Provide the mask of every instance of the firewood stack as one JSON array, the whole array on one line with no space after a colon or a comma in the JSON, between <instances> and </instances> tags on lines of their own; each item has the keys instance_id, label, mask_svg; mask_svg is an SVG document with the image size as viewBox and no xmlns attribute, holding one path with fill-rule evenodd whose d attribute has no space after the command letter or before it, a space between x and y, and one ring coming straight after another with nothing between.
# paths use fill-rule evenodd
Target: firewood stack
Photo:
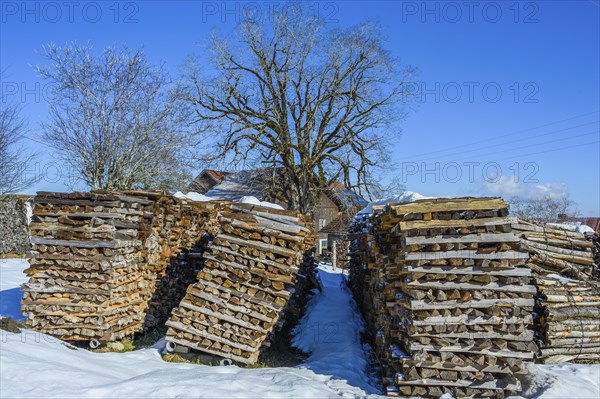
<instances>
[{"instance_id":1,"label":"firewood stack","mask_svg":"<svg viewBox=\"0 0 600 399\"><path fill-rule=\"evenodd\" d=\"M540 349L537 355L539 360L545 363L553 363L568 361L600 362L600 283L593 280L593 242L588 240L583 234L546 224L521 220L514 220L512 226L516 236L520 238L522 247L530 252L531 257L526 264L532 271L538 291L535 313L536 337L539 342Z\"/></svg>"},{"instance_id":2,"label":"firewood stack","mask_svg":"<svg viewBox=\"0 0 600 399\"><path fill-rule=\"evenodd\" d=\"M528 262L528 266L535 272L541 275L558 274L576 279L587 280L592 276L594 262L592 250L593 245L592 241L586 239L585 234L568 230L548 224L518 219L514 219L512 225L515 235L521 239L522 247L532 255Z\"/></svg>"},{"instance_id":3,"label":"firewood stack","mask_svg":"<svg viewBox=\"0 0 600 399\"><path fill-rule=\"evenodd\" d=\"M600 362L600 284L595 281L585 281L556 278L546 278L539 276L535 279L539 290L536 318L537 335L540 341L540 350L537 358L544 363L556 363L568 361Z\"/></svg>"},{"instance_id":4,"label":"firewood stack","mask_svg":"<svg viewBox=\"0 0 600 399\"><path fill-rule=\"evenodd\" d=\"M146 306L145 292L148 288L143 252L144 244L153 215L154 200L144 195L133 196L107 193L52 193L40 192L35 198L30 229L32 248L26 273L31 279L23 286L22 310L27 316L26 324L35 330L69 340L118 340L142 328Z\"/></svg>"},{"instance_id":5,"label":"firewood stack","mask_svg":"<svg viewBox=\"0 0 600 399\"><path fill-rule=\"evenodd\" d=\"M222 201L196 202L180 199L170 196L161 196L156 202L150 233L144 244L145 249L144 256L146 262L145 275L148 281L147 297L148 305L144 329L148 329L165 322L170 316L171 310L179 304L188 286L196 280L196 275L204 265L204 260L201 255L205 250L213 237L219 230L218 213L228 205Z\"/></svg>"},{"instance_id":6,"label":"firewood stack","mask_svg":"<svg viewBox=\"0 0 600 399\"><path fill-rule=\"evenodd\" d=\"M204 255L205 265L194 284L190 285L178 308L174 309L168 324L167 340L185 348L247 364L256 362L262 345L279 323L286 306L292 301L300 267L305 267L301 274L305 277L314 265L305 258L305 253L313 247L315 238L312 223L306 216L297 213L244 204L232 204L229 212L222 212L219 219L221 230Z\"/></svg>"},{"instance_id":7,"label":"firewood stack","mask_svg":"<svg viewBox=\"0 0 600 399\"><path fill-rule=\"evenodd\" d=\"M33 329L69 340L118 340L137 331L150 328L167 319L172 308L177 305L202 264L193 263L188 252L194 248L203 252L208 238L218 230L217 215L221 203L196 203L152 192L127 191L112 193L98 191L90 193L37 193L34 204L34 214L30 228L33 250L29 260L31 267L25 271L31 278L23 287L24 293L22 308L28 317L27 323Z\"/></svg>"},{"instance_id":8,"label":"firewood stack","mask_svg":"<svg viewBox=\"0 0 600 399\"><path fill-rule=\"evenodd\" d=\"M535 287L530 284L530 270L522 266L528 254L520 251L518 241L511 232L507 204L499 198L461 198L451 199L420 200L411 203L391 204L373 220L374 241L368 246L375 259L375 264L366 264L370 271L364 289L372 302L371 330L376 332L376 352L382 364L388 396L438 397L447 393L457 397L502 397L507 393L520 391L520 384L514 375L524 372L523 360L532 359L534 350L531 312L534 305Z\"/></svg>"},{"instance_id":9,"label":"firewood stack","mask_svg":"<svg viewBox=\"0 0 600 399\"><path fill-rule=\"evenodd\" d=\"M593 251L594 259L593 278L596 280L600 280L600 236L597 232L593 234L587 235L585 237L593 243L592 253Z\"/></svg>"},{"instance_id":10,"label":"firewood stack","mask_svg":"<svg viewBox=\"0 0 600 399\"><path fill-rule=\"evenodd\" d=\"M376 301L383 287L378 287L375 282L378 266L375 262L375 257L377 254L377 249L372 245L374 241L374 227L372 222L377 218L371 214L359 214L355 215L353 222L349 225L348 237L350 241L349 252L350 256L349 269L349 286L367 324L371 326L375 325L375 321L371 319L376 318L376 313L372 312L374 302ZM373 209L374 214L377 215L383 211L384 206L380 206Z\"/></svg>"}]
</instances>

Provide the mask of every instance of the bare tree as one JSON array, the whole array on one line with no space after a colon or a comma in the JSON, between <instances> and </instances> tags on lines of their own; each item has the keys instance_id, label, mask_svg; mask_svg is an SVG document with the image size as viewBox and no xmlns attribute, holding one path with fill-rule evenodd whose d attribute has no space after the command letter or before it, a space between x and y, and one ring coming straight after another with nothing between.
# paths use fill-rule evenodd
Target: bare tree
<instances>
[{"instance_id":1,"label":"bare tree","mask_svg":"<svg viewBox=\"0 0 600 399\"><path fill-rule=\"evenodd\" d=\"M322 20L314 16L299 3L273 16L270 23L262 24L254 20L243 21L237 28L234 46L222 37L213 36L209 50L217 73L203 76L196 64L186 69L187 99L194 104L198 122L213 132L217 138L213 147L203 155L206 162L227 159L234 164L242 162L256 167L268 167L274 171L284 170L285 190L280 190L290 209L311 212L321 190L328 189L333 182L339 181L369 197L369 181L375 169L386 166L389 159L388 138L397 137L396 123L404 115L399 105L408 93L407 81L414 71L410 68L400 69L396 60L385 50L382 34L376 25L367 22L345 30L327 29ZM273 180L273 188L281 187L281 177Z\"/></svg>"},{"instance_id":2,"label":"bare tree","mask_svg":"<svg viewBox=\"0 0 600 399\"><path fill-rule=\"evenodd\" d=\"M578 211L574 208L574 204L569 198L567 194L556 198L548 196L538 199L526 199L515 197L509 200L511 217L512 216L530 220L534 220L548 223L552 223L570 221L578 216Z\"/></svg>"},{"instance_id":3,"label":"bare tree","mask_svg":"<svg viewBox=\"0 0 600 399\"><path fill-rule=\"evenodd\" d=\"M0 103L0 195L18 192L23 190L34 184L37 180L35 176L30 176L26 173L27 165L34 159L34 154L29 154L21 143L27 130L27 126L20 113L21 109L17 104L12 104L3 99Z\"/></svg>"},{"instance_id":4,"label":"bare tree","mask_svg":"<svg viewBox=\"0 0 600 399\"><path fill-rule=\"evenodd\" d=\"M49 45L44 47L44 55L48 64L36 67L40 75L52 82L53 96L50 102L50 122L43 125L44 138L60 155L85 184L92 188L115 189L141 188L148 189L176 189L187 177L184 152L190 145L189 135L183 130L182 108L170 91L171 83L163 68L149 63L142 50L117 49L113 47L107 47L98 55L94 54L90 45L71 45L63 46Z\"/></svg>"}]
</instances>

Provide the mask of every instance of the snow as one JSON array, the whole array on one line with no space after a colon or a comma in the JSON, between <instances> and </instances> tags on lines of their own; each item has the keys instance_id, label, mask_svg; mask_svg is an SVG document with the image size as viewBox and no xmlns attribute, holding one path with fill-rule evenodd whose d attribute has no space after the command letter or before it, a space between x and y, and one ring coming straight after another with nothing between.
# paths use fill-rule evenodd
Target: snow
<instances>
[{"instance_id":1,"label":"snow","mask_svg":"<svg viewBox=\"0 0 600 399\"><path fill-rule=\"evenodd\" d=\"M183 194L180 190L174 194L174 197L181 199L186 199L197 202L206 202L218 199L194 192L188 192L187 194Z\"/></svg>"},{"instance_id":2,"label":"snow","mask_svg":"<svg viewBox=\"0 0 600 399\"><path fill-rule=\"evenodd\" d=\"M386 205L389 203L394 203L411 202L422 199L429 199L433 197L424 196L418 193L410 191L405 191L401 193L394 195L388 198L382 199L377 199L371 202L364 208L358 212L358 215L367 214L373 213L373 207L380 205Z\"/></svg>"},{"instance_id":3,"label":"snow","mask_svg":"<svg viewBox=\"0 0 600 399\"><path fill-rule=\"evenodd\" d=\"M33 216L33 212L32 205L31 201L26 201L25 203L25 207L26 219L27 225L29 225Z\"/></svg>"},{"instance_id":4,"label":"snow","mask_svg":"<svg viewBox=\"0 0 600 399\"><path fill-rule=\"evenodd\" d=\"M341 398L375 398L376 390L364 375L368 355L360 345L360 333L363 323L355 311L355 306L349 291L342 283L344 277L339 271L335 272L323 265L319 273L324 289L324 293L317 293L309 302L308 311L301 322L304 327L298 329L295 342L301 346L314 351L306 363L296 367L246 369L235 366L219 367L164 362L159 354L163 343L151 348L124 353L95 353L82 349L75 349L52 337L26 330L19 335L0 330L0 398L129 398L133 397L164 398ZM17 290L28 278L22 273L27 264L21 260L10 260L0 263L1 294L8 290ZM9 301L6 306L2 296L2 315L20 313L18 299ZM330 336L329 326L336 326L334 335ZM314 331L322 333L315 336Z\"/></svg>"},{"instance_id":5,"label":"snow","mask_svg":"<svg viewBox=\"0 0 600 399\"><path fill-rule=\"evenodd\" d=\"M600 365L575 364L567 363L552 365L541 365L529 363L528 369L532 377L530 386L527 392L522 394L542 399L598 399L600 396Z\"/></svg>"},{"instance_id":6,"label":"snow","mask_svg":"<svg viewBox=\"0 0 600 399\"><path fill-rule=\"evenodd\" d=\"M28 332L20 334L5 334L2 338L0 359L1 375L0 397L53 398L198 398L202 397L217 398L325 398L354 397L358 389L342 383L334 383L331 376L318 374L308 367L271 369L245 369L234 366L222 367L169 363L162 361L158 348L151 348L121 354L115 353L94 353L83 349L71 350L61 342L45 335Z\"/></svg>"},{"instance_id":7,"label":"snow","mask_svg":"<svg viewBox=\"0 0 600 399\"><path fill-rule=\"evenodd\" d=\"M244 196L235 202L237 202L247 204L259 205L260 206L276 209L282 210L285 209L281 206L277 204L272 203L265 201L261 201L257 198L253 196Z\"/></svg>"},{"instance_id":8,"label":"snow","mask_svg":"<svg viewBox=\"0 0 600 399\"><path fill-rule=\"evenodd\" d=\"M592 228L580 222L576 222L574 223L549 223L550 225L569 230L575 231L583 234L588 233L594 234L595 232Z\"/></svg>"},{"instance_id":9,"label":"snow","mask_svg":"<svg viewBox=\"0 0 600 399\"><path fill-rule=\"evenodd\" d=\"M185 194L179 191L174 194L174 197L182 199L186 199L197 202L204 202L216 200L222 199L220 197L203 195L196 192L189 192ZM235 202L256 205L276 209L283 210L284 208L280 205L265 201L261 201L257 198L253 196L242 196L234 201Z\"/></svg>"},{"instance_id":10,"label":"snow","mask_svg":"<svg viewBox=\"0 0 600 399\"><path fill-rule=\"evenodd\" d=\"M318 294L311 299L305 315L296 328L296 335L292 344L300 349L311 354L308 360L311 369L320 374L332 374L342 379L337 385L344 384L346 380L351 385L358 387L369 393L375 393L379 391L369 379L366 373L369 361L369 353L367 348L362 346L360 333L364 330L364 323L358 311L353 297L344 280L344 275L340 269L334 270L328 265L321 264L318 270L323 292Z\"/></svg>"},{"instance_id":11,"label":"snow","mask_svg":"<svg viewBox=\"0 0 600 399\"><path fill-rule=\"evenodd\" d=\"M20 285L27 282L27 277L23 272L29 265L25 259L0 259L0 317L9 317L20 321L25 319L20 310L20 302L22 295Z\"/></svg>"},{"instance_id":12,"label":"snow","mask_svg":"<svg viewBox=\"0 0 600 399\"><path fill-rule=\"evenodd\" d=\"M375 384L366 373L368 361L368 347L361 346L360 337L364 324L345 282L345 275L339 270L332 270L329 265L320 264L319 277L324 292L316 292L309 302L306 313L295 330L294 345L312 353L304 364L296 367L247 369L234 366L220 367L164 362L160 355L164 340L153 347L125 353L96 353L70 347L56 338L26 330L19 335L0 330L0 398L7 398L191 398L380 398ZM600 397L600 365L579 365L566 363L558 365L539 365L529 364L530 382L527 386L527 397L543 399L596 399ZM16 259L0 260L0 315L22 317L19 309L20 291L18 287L28 280L23 271L27 266L27 261Z\"/></svg>"}]
</instances>

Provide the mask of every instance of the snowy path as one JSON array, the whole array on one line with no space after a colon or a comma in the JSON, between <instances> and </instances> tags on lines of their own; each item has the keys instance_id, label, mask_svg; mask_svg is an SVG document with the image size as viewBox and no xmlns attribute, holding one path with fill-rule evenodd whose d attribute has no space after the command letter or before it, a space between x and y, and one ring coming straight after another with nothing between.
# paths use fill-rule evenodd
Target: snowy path
<instances>
[{"instance_id":1,"label":"snowy path","mask_svg":"<svg viewBox=\"0 0 600 399\"><path fill-rule=\"evenodd\" d=\"M306 366L317 373L322 374L330 374L339 379L331 382L330 386L344 385L344 381L369 393L378 393L377 389L371 383L365 373L368 365L368 352L361 345L361 339L360 335L364 327L364 323L357 310L355 302L350 291L347 287L340 269L333 271L330 266L321 265L319 269L319 277L321 281L323 291L311 299L307 308L305 316L298 325L294 345L306 352L311 353Z\"/></svg>"}]
</instances>

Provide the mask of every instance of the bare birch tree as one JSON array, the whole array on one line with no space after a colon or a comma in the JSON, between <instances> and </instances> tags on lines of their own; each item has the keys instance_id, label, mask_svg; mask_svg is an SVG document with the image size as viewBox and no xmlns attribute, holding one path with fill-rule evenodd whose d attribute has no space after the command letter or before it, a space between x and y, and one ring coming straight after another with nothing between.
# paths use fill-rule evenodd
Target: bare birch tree
<instances>
[{"instance_id":1,"label":"bare birch tree","mask_svg":"<svg viewBox=\"0 0 600 399\"><path fill-rule=\"evenodd\" d=\"M45 45L43 54L48 63L37 67L39 74L51 82L54 89L50 104L50 122L43 124L44 138L60 155L85 184L92 188L111 189L171 189L178 188L185 174L185 151L190 145L189 135L183 130L182 108L170 91L171 83L162 67L153 65L147 60L142 50L117 49L113 47L107 47L98 55L94 54L91 45L72 45L63 46Z\"/></svg>"},{"instance_id":2,"label":"bare birch tree","mask_svg":"<svg viewBox=\"0 0 600 399\"><path fill-rule=\"evenodd\" d=\"M536 199L527 199L514 197L509 200L510 206L510 215L529 220L534 220L548 223L565 222L571 221L575 218L579 216L578 210L574 208L574 203L569 199L568 194L555 198L548 196Z\"/></svg>"},{"instance_id":3,"label":"bare birch tree","mask_svg":"<svg viewBox=\"0 0 600 399\"><path fill-rule=\"evenodd\" d=\"M20 107L16 104L12 104L4 100L0 100L0 195L19 192L31 186L37 181L36 177L27 174L27 165L33 161L34 155L27 152L22 143L22 141L27 130L27 126L20 113Z\"/></svg>"},{"instance_id":4,"label":"bare birch tree","mask_svg":"<svg viewBox=\"0 0 600 399\"><path fill-rule=\"evenodd\" d=\"M366 23L344 30L328 29L323 22L298 4L272 16L272 22L263 24L249 19L239 25L233 44L223 37L213 36L209 50L217 73L204 76L197 64L186 69L185 76L188 83L187 99L194 104L198 122L213 132L217 138L214 147L204 154L205 162L226 159L282 172L273 181L273 188L278 189L290 209L311 212L321 190L328 189L333 182L338 181L368 196L370 179L377 168L388 166L390 138L398 137L397 123L404 114L400 106L408 94L408 81L414 71L410 68L400 68L398 62L385 49L382 34L375 24Z\"/></svg>"}]
</instances>

